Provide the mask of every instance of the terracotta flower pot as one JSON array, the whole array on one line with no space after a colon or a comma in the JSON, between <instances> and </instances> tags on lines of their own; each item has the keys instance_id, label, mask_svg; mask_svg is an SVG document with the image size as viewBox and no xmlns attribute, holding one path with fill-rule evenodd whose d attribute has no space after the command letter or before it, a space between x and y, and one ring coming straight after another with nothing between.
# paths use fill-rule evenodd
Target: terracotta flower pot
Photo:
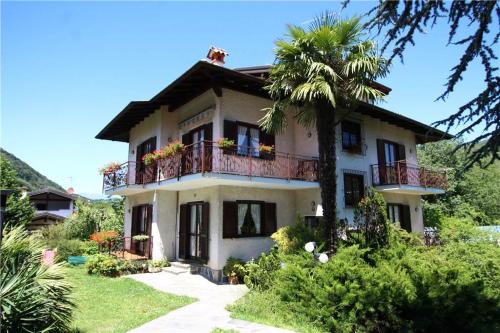
<instances>
[{"instance_id":1,"label":"terracotta flower pot","mask_svg":"<svg viewBox=\"0 0 500 333\"><path fill-rule=\"evenodd\" d=\"M228 277L229 283L229 284L234 285L235 285L239 284L239 281L237 276L230 276Z\"/></svg>"}]
</instances>

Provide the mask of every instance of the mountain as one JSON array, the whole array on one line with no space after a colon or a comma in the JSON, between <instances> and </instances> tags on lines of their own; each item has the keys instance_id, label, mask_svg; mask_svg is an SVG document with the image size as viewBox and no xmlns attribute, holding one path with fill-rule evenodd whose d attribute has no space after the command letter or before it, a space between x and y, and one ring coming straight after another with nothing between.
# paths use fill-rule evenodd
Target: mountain
<instances>
[{"instance_id":1,"label":"mountain","mask_svg":"<svg viewBox=\"0 0 500 333\"><path fill-rule=\"evenodd\" d=\"M22 186L26 187L29 191L33 191L47 187L51 187L59 190L66 191L60 185L48 179L48 178L41 174L26 163L19 159L17 157L1 148L0 149L0 153L1 157L9 161L17 173L18 179L21 185Z\"/></svg>"}]
</instances>

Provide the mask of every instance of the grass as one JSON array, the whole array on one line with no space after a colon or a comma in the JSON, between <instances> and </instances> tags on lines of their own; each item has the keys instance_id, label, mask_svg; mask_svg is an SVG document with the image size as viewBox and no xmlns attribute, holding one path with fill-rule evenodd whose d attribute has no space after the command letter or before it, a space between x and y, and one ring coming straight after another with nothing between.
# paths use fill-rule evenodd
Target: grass
<instances>
[{"instance_id":1,"label":"grass","mask_svg":"<svg viewBox=\"0 0 500 333\"><path fill-rule=\"evenodd\" d=\"M231 305L226 308L231 312L231 317L276 327L278 327L306 333L325 333L307 318L301 317L296 314L291 312L287 307L277 296L270 292L265 292L252 291Z\"/></svg>"},{"instance_id":2,"label":"grass","mask_svg":"<svg viewBox=\"0 0 500 333\"><path fill-rule=\"evenodd\" d=\"M211 333L239 333L239 331L231 329L228 330L219 328L216 328L212 330Z\"/></svg>"},{"instance_id":3,"label":"grass","mask_svg":"<svg viewBox=\"0 0 500 333\"><path fill-rule=\"evenodd\" d=\"M168 294L154 289L144 284L125 277L111 278L88 275L83 267L73 267L68 269L68 277L74 288L73 295L77 308L74 314L73 324L77 332L111 332L116 333L130 330L169 312L193 302L193 298Z\"/></svg>"}]
</instances>

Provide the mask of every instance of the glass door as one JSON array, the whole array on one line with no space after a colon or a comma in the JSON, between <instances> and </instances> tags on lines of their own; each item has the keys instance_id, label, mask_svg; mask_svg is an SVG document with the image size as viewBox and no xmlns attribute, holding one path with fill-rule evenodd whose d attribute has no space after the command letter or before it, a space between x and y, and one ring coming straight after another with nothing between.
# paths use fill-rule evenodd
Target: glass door
<instances>
[{"instance_id":1,"label":"glass door","mask_svg":"<svg viewBox=\"0 0 500 333\"><path fill-rule=\"evenodd\" d=\"M394 143L386 142L384 143L385 157L385 168L386 172L385 176L387 185L388 184L392 184L397 183L396 166L396 146Z\"/></svg>"},{"instance_id":2,"label":"glass door","mask_svg":"<svg viewBox=\"0 0 500 333\"><path fill-rule=\"evenodd\" d=\"M204 128L202 128L192 132L192 137L191 137L193 145L192 147L193 151L192 173L197 173L198 171L202 171L202 162L201 160L203 156L202 152L204 145L205 136L205 132Z\"/></svg>"},{"instance_id":3,"label":"glass door","mask_svg":"<svg viewBox=\"0 0 500 333\"><path fill-rule=\"evenodd\" d=\"M190 205L190 211L189 246L189 257L192 259L201 259L201 249L200 238L201 234L202 212L202 203L194 203Z\"/></svg>"}]
</instances>

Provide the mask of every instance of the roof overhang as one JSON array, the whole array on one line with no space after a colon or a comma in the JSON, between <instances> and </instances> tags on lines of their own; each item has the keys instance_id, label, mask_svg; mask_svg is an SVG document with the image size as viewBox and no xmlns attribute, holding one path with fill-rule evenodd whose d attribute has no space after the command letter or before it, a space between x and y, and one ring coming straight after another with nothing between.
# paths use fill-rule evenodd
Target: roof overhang
<instances>
[{"instance_id":1,"label":"roof overhang","mask_svg":"<svg viewBox=\"0 0 500 333\"><path fill-rule=\"evenodd\" d=\"M417 140L417 144L431 142L453 138L453 135L442 131L402 115L385 109L375 105L363 102L358 102L358 105L354 112L356 112L375 118L393 125L401 127L414 132Z\"/></svg>"},{"instance_id":2,"label":"roof overhang","mask_svg":"<svg viewBox=\"0 0 500 333\"><path fill-rule=\"evenodd\" d=\"M96 138L117 141L128 142L130 130L139 123L154 112L163 105L168 106L169 112L172 112L195 97L212 88L216 94L221 95L221 88L227 88L262 97L268 97L264 89L265 81L256 77L203 61L199 61L177 79L156 95L149 101L138 101L129 103L106 127L97 134Z\"/></svg>"},{"instance_id":3,"label":"roof overhang","mask_svg":"<svg viewBox=\"0 0 500 333\"><path fill-rule=\"evenodd\" d=\"M44 188L39 190L28 193L28 196L32 199L61 199L73 200L75 199L73 195L60 191L50 188Z\"/></svg>"},{"instance_id":4,"label":"roof overhang","mask_svg":"<svg viewBox=\"0 0 500 333\"><path fill-rule=\"evenodd\" d=\"M103 129L97 134L96 138L115 141L128 142L131 129L162 106L168 106L168 111L172 112L192 99L212 88L216 94L221 96L221 88L226 88L265 98L270 98L263 87L269 82L264 79L255 76L256 72L269 71L268 66L234 69L230 69L203 61L199 61L177 79L148 101L137 101L131 102ZM452 138L453 136L414 120L401 115L371 104L360 102L355 111L407 129L416 133L418 143L422 143ZM386 94L392 89L374 81L374 87Z\"/></svg>"}]
</instances>

